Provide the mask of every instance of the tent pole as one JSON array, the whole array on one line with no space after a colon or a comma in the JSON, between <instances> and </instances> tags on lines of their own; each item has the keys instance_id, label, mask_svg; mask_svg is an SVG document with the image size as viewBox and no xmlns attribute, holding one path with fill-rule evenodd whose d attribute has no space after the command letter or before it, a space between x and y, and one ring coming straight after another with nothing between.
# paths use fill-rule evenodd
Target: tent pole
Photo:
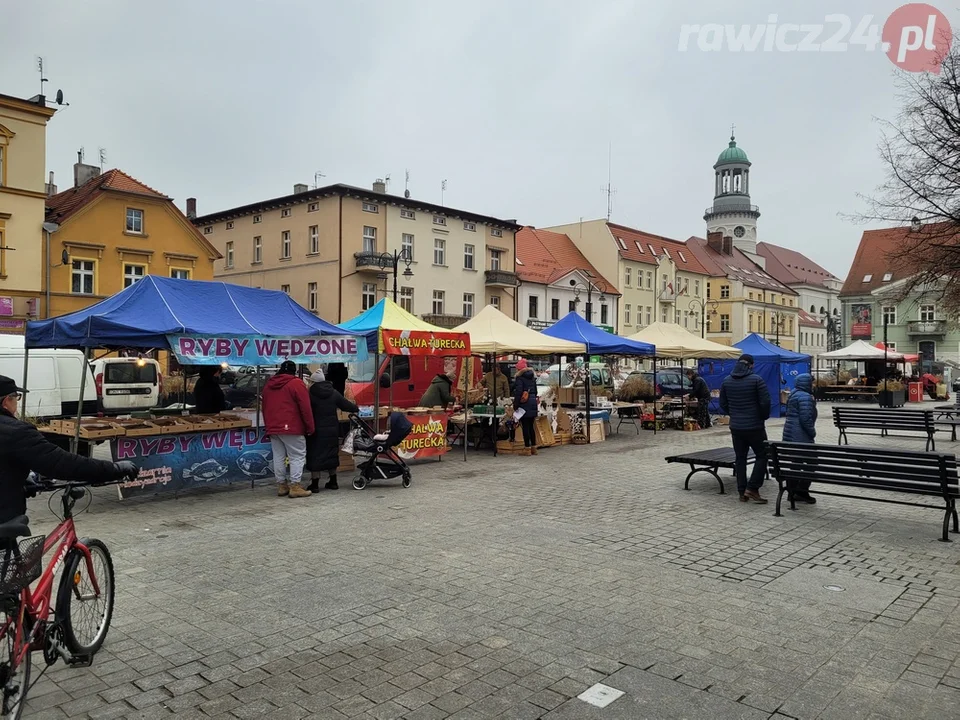
<instances>
[{"instance_id":1,"label":"tent pole","mask_svg":"<svg viewBox=\"0 0 960 720\"><path fill-rule=\"evenodd\" d=\"M24 367L21 387L25 390L27 389L29 353L29 348L24 348ZM27 396L23 395L21 399L20 416L21 420L25 421L27 407ZM83 400L82 395L81 396L80 401L81 407Z\"/></svg>"},{"instance_id":2,"label":"tent pole","mask_svg":"<svg viewBox=\"0 0 960 720\"><path fill-rule=\"evenodd\" d=\"M89 347L84 349L84 360L81 377L79 390L80 398L78 405L75 430L70 445L70 451L75 454L77 453L79 444L83 406L83 402L91 350Z\"/></svg>"},{"instance_id":3,"label":"tent pole","mask_svg":"<svg viewBox=\"0 0 960 720\"><path fill-rule=\"evenodd\" d=\"M380 358L379 347L375 354L374 393L374 421L375 434L380 432L379 412L380 402L380 383L381 377L379 360Z\"/></svg>"},{"instance_id":4,"label":"tent pole","mask_svg":"<svg viewBox=\"0 0 960 720\"><path fill-rule=\"evenodd\" d=\"M260 365L255 366L257 381L256 415L256 429L258 441L262 437L261 422L261 396L262 392L261 387L261 380ZM255 481L253 477L251 477L251 490L253 490L255 486Z\"/></svg>"},{"instance_id":5,"label":"tent pole","mask_svg":"<svg viewBox=\"0 0 960 720\"><path fill-rule=\"evenodd\" d=\"M467 429L468 395L469 389L468 384L471 374L469 366L472 364L472 356L463 356L461 363L461 368L464 378L464 392L462 405L462 409L464 420L462 440L463 446L463 457L465 463L467 460ZM496 416L496 407L494 407L494 420Z\"/></svg>"},{"instance_id":6,"label":"tent pole","mask_svg":"<svg viewBox=\"0 0 960 720\"><path fill-rule=\"evenodd\" d=\"M654 418L653 422L654 434L657 434L658 419L657 404L657 390L656 392L657 384L657 356L654 354L653 363L654 387L653 414Z\"/></svg>"},{"instance_id":7,"label":"tent pole","mask_svg":"<svg viewBox=\"0 0 960 720\"><path fill-rule=\"evenodd\" d=\"M591 400L590 393L592 382L592 370L590 366L590 356L588 347L588 352L584 355L586 367L585 388L586 434L588 445L591 441L591 408L590 402Z\"/></svg>"}]
</instances>

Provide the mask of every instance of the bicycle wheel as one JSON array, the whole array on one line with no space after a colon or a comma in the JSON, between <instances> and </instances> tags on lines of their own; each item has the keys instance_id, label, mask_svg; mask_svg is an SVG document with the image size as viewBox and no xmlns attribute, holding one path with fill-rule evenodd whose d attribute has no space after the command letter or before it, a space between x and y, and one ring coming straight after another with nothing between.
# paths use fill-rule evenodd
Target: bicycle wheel
<instances>
[{"instance_id":1,"label":"bicycle wheel","mask_svg":"<svg viewBox=\"0 0 960 720\"><path fill-rule=\"evenodd\" d=\"M95 539L79 541L90 550L92 567L100 592L96 591L83 553L76 549L70 552L65 563L58 591L55 616L62 629L64 642L68 650L75 655L92 655L100 649L108 632L114 605L115 580L113 564L109 551L104 543Z\"/></svg>"},{"instance_id":2,"label":"bicycle wheel","mask_svg":"<svg viewBox=\"0 0 960 720\"><path fill-rule=\"evenodd\" d=\"M19 720L22 714L30 681L32 653L27 652L22 662L14 670L12 667L15 655L16 620L20 612L0 615L0 627L5 627L6 631L0 641L0 701L0 718L7 720Z\"/></svg>"}]
</instances>

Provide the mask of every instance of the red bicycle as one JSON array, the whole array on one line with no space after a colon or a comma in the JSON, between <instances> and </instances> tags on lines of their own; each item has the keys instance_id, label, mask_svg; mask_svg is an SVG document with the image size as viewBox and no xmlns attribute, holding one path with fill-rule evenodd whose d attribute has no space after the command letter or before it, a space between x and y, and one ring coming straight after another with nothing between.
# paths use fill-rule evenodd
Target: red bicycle
<instances>
[{"instance_id":1,"label":"red bicycle","mask_svg":"<svg viewBox=\"0 0 960 720\"><path fill-rule=\"evenodd\" d=\"M114 570L110 554L105 544L97 539L78 539L73 518L75 505L91 492L85 484L35 478L27 493L62 492L62 521L50 535L17 539L30 535L27 517L22 516L0 526L0 677L2 696L2 719L20 719L31 683L32 652L42 651L45 666L33 683L60 658L69 666L88 667L103 643L109 629L114 605ZM43 569L42 557L55 548L53 562ZM55 605L51 602L55 577L61 570ZM39 579L34 588L29 587Z\"/></svg>"}]
</instances>

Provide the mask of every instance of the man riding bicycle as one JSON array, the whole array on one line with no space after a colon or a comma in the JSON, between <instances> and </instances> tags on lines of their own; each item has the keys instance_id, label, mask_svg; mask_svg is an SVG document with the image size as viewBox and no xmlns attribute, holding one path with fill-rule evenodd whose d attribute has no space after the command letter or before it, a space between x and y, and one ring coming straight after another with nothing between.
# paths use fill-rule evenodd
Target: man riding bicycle
<instances>
[{"instance_id":1,"label":"man riding bicycle","mask_svg":"<svg viewBox=\"0 0 960 720\"><path fill-rule=\"evenodd\" d=\"M0 375L0 464L0 524L26 514L26 481L31 470L48 477L60 478L93 484L137 476L138 468L129 461L113 462L94 459L70 453L45 439L41 433L31 424L18 420L16 416L18 402L26 391L18 387L11 378Z\"/></svg>"}]
</instances>

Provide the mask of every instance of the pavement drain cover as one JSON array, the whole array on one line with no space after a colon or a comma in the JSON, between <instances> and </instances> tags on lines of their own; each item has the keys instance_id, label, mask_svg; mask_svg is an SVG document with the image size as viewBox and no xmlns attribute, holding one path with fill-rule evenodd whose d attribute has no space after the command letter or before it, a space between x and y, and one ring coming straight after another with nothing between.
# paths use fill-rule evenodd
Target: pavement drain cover
<instances>
[{"instance_id":1,"label":"pavement drain cover","mask_svg":"<svg viewBox=\"0 0 960 720\"><path fill-rule=\"evenodd\" d=\"M834 585L825 585L822 587L826 590L833 592L843 592L846 590L842 586Z\"/></svg>"},{"instance_id":2,"label":"pavement drain cover","mask_svg":"<svg viewBox=\"0 0 960 720\"><path fill-rule=\"evenodd\" d=\"M597 683L586 690L577 697L579 699L599 708L604 708L625 694L623 691L614 688L601 683Z\"/></svg>"}]
</instances>

